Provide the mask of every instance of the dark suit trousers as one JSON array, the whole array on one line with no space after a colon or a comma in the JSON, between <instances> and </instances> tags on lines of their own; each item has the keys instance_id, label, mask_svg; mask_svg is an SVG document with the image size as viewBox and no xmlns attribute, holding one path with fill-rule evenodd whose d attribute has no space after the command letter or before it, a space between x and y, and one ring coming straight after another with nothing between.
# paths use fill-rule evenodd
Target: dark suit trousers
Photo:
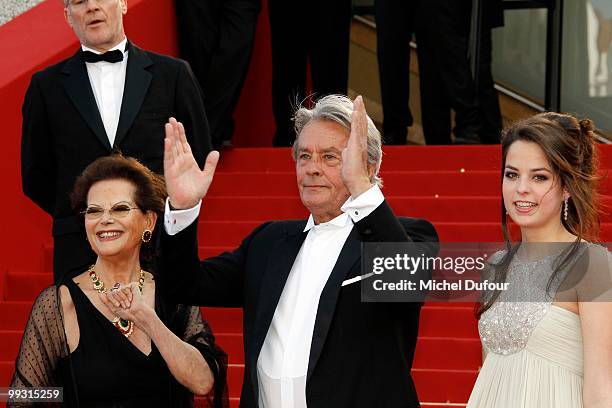
<instances>
[{"instance_id":1,"label":"dark suit trousers","mask_svg":"<svg viewBox=\"0 0 612 408\"><path fill-rule=\"evenodd\" d=\"M346 94L348 85L348 66L351 13L351 0L314 0L306 3L284 0L268 0L271 35L272 65L273 72L272 91L273 112L276 124L276 130L273 142L275 146L289 146L295 141L292 118L295 105L306 97L306 88L307 66L310 64L313 91L315 98L334 93Z\"/></svg>"},{"instance_id":2,"label":"dark suit trousers","mask_svg":"<svg viewBox=\"0 0 612 408\"><path fill-rule=\"evenodd\" d=\"M481 125L480 137L482 142L486 144L495 144L500 142L502 127L502 120L498 94L494 87L494 81L491 68L492 60L492 29L488 27L483 27L482 32L479 69L478 92L477 96L478 100Z\"/></svg>"},{"instance_id":3,"label":"dark suit trousers","mask_svg":"<svg viewBox=\"0 0 612 408\"><path fill-rule=\"evenodd\" d=\"M456 137L469 138L479 135L481 124L475 88L467 55L469 39L471 0L428 0L420 2L420 6L417 29L422 118L423 128L427 144L450 144L451 121L450 110L453 109L455 113L455 127L453 131Z\"/></svg>"},{"instance_id":4,"label":"dark suit trousers","mask_svg":"<svg viewBox=\"0 0 612 408\"><path fill-rule=\"evenodd\" d=\"M384 120L383 125L383 137L385 144L406 144L407 128L413 124L413 118L409 107L410 83L410 42L415 30L415 16L418 5L418 0L375 0L375 12L377 32L377 52Z\"/></svg>"},{"instance_id":5,"label":"dark suit trousers","mask_svg":"<svg viewBox=\"0 0 612 408\"><path fill-rule=\"evenodd\" d=\"M261 8L261 0L176 0L176 9L178 25L180 56L189 62L198 81L201 85L205 96L204 102L210 128L212 143L217 146L232 137L234 126L233 114L243 86L251 57L258 15Z\"/></svg>"}]
</instances>

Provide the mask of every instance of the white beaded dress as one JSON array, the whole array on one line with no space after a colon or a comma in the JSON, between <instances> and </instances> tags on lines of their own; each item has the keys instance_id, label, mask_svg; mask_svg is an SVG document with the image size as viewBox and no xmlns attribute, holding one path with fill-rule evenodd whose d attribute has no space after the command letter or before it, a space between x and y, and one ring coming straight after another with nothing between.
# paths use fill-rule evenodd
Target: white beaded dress
<instances>
[{"instance_id":1,"label":"white beaded dress","mask_svg":"<svg viewBox=\"0 0 612 408\"><path fill-rule=\"evenodd\" d=\"M515 258L510 265L507 280L513 284L513 293L502 293L492 307L483 313L479 321L479 332L486 357L467 405L471 408L571 408L582 407L583 366L583 355L580 319L577 314L553 304L545 289L552 272L554 257L547 257L539 261L525 262ZM545 301L532 301L538 299Z\"/></svg>"}]
</instances>

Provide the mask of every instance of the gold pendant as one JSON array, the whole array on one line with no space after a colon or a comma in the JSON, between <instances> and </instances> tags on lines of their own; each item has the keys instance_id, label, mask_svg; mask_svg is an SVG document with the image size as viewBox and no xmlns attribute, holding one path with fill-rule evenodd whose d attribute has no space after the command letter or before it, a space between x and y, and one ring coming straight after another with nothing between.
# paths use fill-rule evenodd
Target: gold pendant
<instances>
[{"instance_id":1,"label":"gold pendant","mask_svg":"<svg viewBox=\"0 0 612 408\"><path fill-rule=\"evenodd\" d=\"M121 317L115 317L112 321L113 325L126 337L129 338L130 336L133 332L134 327L134 323L132 321L120 318Z\"/></svg>"}]
</instances>

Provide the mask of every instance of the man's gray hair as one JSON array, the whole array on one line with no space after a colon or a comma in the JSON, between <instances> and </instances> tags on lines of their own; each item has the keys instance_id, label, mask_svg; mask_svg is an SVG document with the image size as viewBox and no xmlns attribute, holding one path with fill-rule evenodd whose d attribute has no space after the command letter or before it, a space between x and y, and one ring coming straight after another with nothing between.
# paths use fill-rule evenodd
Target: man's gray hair
<instances>
[{"instance_id":1,"label":"man's gray hair","mask_svg":"<svg viewBox=\"0 0 612 408\"><path fill-rule=\"evenodd\" d=\"M297 143L300 134L304 127L312 120L327 120L336 122L350 131L351 127L351 116L353 112L353 103L348 97L337 94L332 94L318 99L311 110L301 105L297 108L293 118L294 122L294 127L297 138L293 145L292 152L294 159L297 160L298 148ZM368 164L376 165L372 181L382 188L382 179L378 176L382 160L381 135L374 124L369 115L367 118L368 125L367 138Z\"/></svg>"}]
</instances>

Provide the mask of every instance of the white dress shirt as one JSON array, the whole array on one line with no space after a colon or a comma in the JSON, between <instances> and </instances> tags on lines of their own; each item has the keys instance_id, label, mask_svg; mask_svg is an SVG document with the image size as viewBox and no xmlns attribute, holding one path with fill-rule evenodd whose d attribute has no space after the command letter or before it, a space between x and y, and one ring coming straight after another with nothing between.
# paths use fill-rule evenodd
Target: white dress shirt
<instances>
[{"instance_id":1,"label":"white dress shirt","mask_svg":"<svg viewBox=\"0 0 612 408\"><path fill-rule=\"evenodd\" d=\"M383 202L384 198L378 186L374 186L355 199L349 198L341 208L343 213L330 221L316 225L311 214L303 231L309 231L296 258L282 292L261 350L257 364L259 391L259 406L263 408L306 408L306 379L312 339L320 295L338 258L342 248L353 227L354 223L366 217ZM176 234L196 219L200 204L192 209L170 212L167 201L164 225L170 235Z\"/></svg>"},{"instance_id":2,"label":"white dress shirt","mask_svg":"<svg viewBox=\"0 0 612 408\"><path fill-rule=\"evenodd\" d=\"M89 79L98 109L101 116L104 127L111 146L113 147L119 120L124 89L128 56L128 52L126 48L127 38L123 38L125 39L108 51L117 50L124 52L124 57L122 61L114 63L102 61L94 63L85 63ZM96 54L102 53L82 45L82 50L92 52Z\"/></svg>"}]
</instances>

